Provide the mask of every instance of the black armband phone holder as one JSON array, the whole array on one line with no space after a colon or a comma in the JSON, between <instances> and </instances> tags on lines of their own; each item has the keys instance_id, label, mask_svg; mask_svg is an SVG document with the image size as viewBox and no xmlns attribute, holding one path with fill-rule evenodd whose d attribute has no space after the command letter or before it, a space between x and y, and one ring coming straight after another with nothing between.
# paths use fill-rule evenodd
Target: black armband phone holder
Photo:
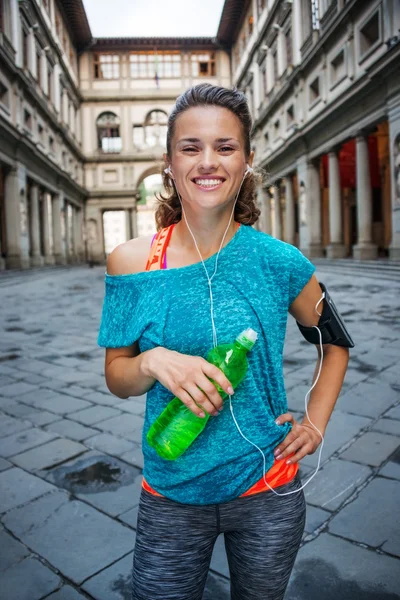
<instances>
[{"instance_id":1,"label":"black armband phone holder","mask_svg":"<svg viewBox=\"0 0 400 600\"><path fill-rule=\"evenodd\" d=\"M329 294L325 285L320 282L319 284L325 295L323 302L323 309L318 323L318 327L321 333L322 339L322 343L351 348L354 348L354 343L344 324L339 312ZM306 327L296 322L304 338L309 342L316 345L320 345L320 336L318 330L313 327Z\"/></svg>"}]
</instances>

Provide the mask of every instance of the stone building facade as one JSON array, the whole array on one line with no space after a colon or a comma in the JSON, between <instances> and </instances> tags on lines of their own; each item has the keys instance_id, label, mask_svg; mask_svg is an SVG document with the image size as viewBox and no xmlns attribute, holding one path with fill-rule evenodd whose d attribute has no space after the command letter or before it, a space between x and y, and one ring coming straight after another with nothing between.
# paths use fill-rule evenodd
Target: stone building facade
<instances>
[{"instance_id":1,"label":"stone building facade","mask_svg":"<svg viewBox=\"0 0 400 600\"><path fill-rule=\"evenodd\" d=\"M374 258L381 255L400 259L400 0L225 0L217 38L93 38L81 0L0 0L0 269L59 264L87 259L98 263L105 260L105 219L111 229L117 226L109 211L123 212L127 238L139 235L141 224L150 223L152 207L140 201L144 180L161 171L167 118L178 95L193 84L205 81L224 86L236 85L247 93L254 120L253 150L266 178L258 194L262 213L257 227L300 247L307 256Z\"/></svg>"},{"instance_id":2,"label":"stone building facade","mask_svg":"<svg viewBox=\"0 0 400 600\"><path fill-rule=\"evenodd\" d=\"M84 201L87 195L84 185L81 121L80 115L81 99L78 71L78 52L90 42L92 37L81 0L60 3L56 0L38 0L34 1L0 0L0 268L22 268L82 261L84 254L83 237Z\"/></svg>"},{"instance_id":3,"label":"stone building facade","mask_svg":"<svg viewBox=\"0 0 400 600\"><path fill-rule=\"evenodd\" d=\"M230 86L230 63L229 54L210 38L99 38L90 48L80 56L80 90L82 97L83 152L85 156L85 182L88 193L86 212L89 257L96 262L103 261L105 244L103 215L107 211L125 211L127 229L126 234L127 240L138 235L138 217L145 217L146 206L138 204L140 184L150 175L162 173L162 156L165 151L166 127L168 116L179 94L192 85L206 81L224 86Z\"/></svg>"},{"instance_id":4,"label":"stone building facade","mask_svg":"<svg viewBox=\"0 0 400 600\"><path fill-rule=\"evenodd\" d=\"M268 173L259 198L262 213L260 228L299 246L310 257L322 256L367 259L388 255L400 259L400 4L398 0L249 0L226 0L218 33L218 39L231 49L233 83L245 90L250 101L255 123L253 143L257 162Z\"/></svg>"}]
</instances>

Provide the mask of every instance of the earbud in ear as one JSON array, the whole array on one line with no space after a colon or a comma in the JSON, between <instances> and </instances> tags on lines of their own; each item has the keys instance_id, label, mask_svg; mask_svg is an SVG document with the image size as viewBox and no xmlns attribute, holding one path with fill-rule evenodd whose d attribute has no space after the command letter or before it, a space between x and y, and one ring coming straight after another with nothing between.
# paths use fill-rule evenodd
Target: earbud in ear
<instances>
[{"instance_id":1,"label":"earbud in ear","mask_svg":"<svg viewBox=\"0 0 400 600\"><path fill-rule=\"evenodd\" d=\"M247 174L252 174L253 172L253 168L248 165L247 163L246 168L246 172L245 170L244 176L247 176Z\"/></svg>"},{"instance_id":2,"label":"earbud in ear","mask_svg":"<svg viewBox=\"0 0 400 600\"><path fill-rule=\"evenodd\" d=\"M171 170L169 165L168 167L164 169L164 173L165 173L170 176L172 175Z\"/></svg>"}]
</instances>

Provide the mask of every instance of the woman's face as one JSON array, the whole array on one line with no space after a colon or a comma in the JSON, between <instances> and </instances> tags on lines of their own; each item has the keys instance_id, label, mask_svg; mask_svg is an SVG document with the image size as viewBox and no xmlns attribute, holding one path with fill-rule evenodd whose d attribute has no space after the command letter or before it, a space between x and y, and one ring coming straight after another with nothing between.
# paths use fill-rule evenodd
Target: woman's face
<instances>
[{"instance_id":1,"label":"woman's face","mask_svg":"<svg viewBox=\"0 0 400 600\"><path fill-rule=\"evenodd\" d=\"M177 187L182 199L190 203L193 207L208 208L225 206L235 198L244 175L247 163L252 164L252 154L246 161L244 138L240 121L231 111L225 108L212 106L203 106L190 108L179 116L176 121L174 134L171 141L171 170Z\"/></svg>"}]
</instances>

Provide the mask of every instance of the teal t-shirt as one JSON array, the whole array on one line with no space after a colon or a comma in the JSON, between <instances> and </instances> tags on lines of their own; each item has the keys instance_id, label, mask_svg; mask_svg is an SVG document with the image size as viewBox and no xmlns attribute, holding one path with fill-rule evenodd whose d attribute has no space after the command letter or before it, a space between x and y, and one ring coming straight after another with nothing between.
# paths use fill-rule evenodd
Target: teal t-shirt
<instances>
[{"instance_id":1,"label":"teal t-shirt","mask_svg":"<svg viewBox=\"0 0 400 600\"><path fill-rule=\"evenodd\" d=\"M249 367L245 380L239 385L232 397L234 413L242 432L266 454L267 470L274 464L273 450L291 429L289 424L278 426L274 420L288 409L283 376L283 350L289 306L312 276L315 268L297 248L242 224L231 240L220 252L217 273L213 280L214 312L218 344L230 343L246 328L252 327L259 335L257 342L248 355ZM213 343L209 288L203 266L201 262L184 267L104 277L106 288L98 344L103 347L127 347L138 341L141 352L160 346L182 353L205 358ZM239 434L229 409L229 398L224 401L224 409L219 416L210 418L205 429L184 454L175 461L163 460L147 442L146 435L151 425L173 397L172 393L157 381L148 392L142 441L144 458L144 478L157 492L177 502L202 505L226 502L243 494L263 476L262 454ZM204 261L210 277L214 271L216 254Z\"/></svg>"}]
</instances>

